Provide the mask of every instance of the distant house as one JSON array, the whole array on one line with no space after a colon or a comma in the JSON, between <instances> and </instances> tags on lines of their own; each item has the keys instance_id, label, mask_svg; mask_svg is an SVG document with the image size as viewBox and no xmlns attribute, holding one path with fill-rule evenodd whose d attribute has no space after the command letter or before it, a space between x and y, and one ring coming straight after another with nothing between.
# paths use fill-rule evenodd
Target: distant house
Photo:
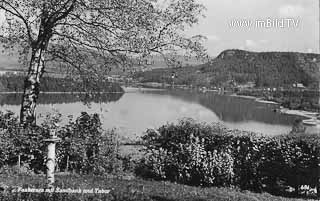
<instances>
[{"instance_id":1,"label":"distant house","mask_svg":"<svg viewBox=\"0 0 320 201\"><path fill-rule=\"evenodd\" d=\"M295 88L303 89L306 88L302 83L294 83L293 86Z\"/></svg>"},{"instance_id":2,"label":"distant house","mask_svg":"<svg viewBox=\"0 0 320 201\"><path fill-rule=\"evenodd\" d=\"M1 70L0 73L1 77L3 75L18 75L19 73L23 73L21 72L15 71L11 71Z\"/></svg>"},{"instance_id":3,"label":"distant house","mask_svg":"<svg viewBox=\"0 0 320 201\"><path fill-rule=\"evenodd\" d=\"M108 75L107 79L109 82L113 82L114 81L113 77L109 76Z\"/></svg>"},{"instance_id":4,"label":"distant house","mask_svg":"<svg viewBox=\"0 0 320 201\"><path fill-rule=\"evenodd\" d=\"M248 82L244 84L238 84L237 87L241 89L251 89L255 87L256 86L255 82Z\"/></svg>"},{"instance_id":5,"label":"distant house","mask_svg":"<svg viewBox=\"0 0 320 201\"><path fill-rule=\"evenodd\" d=\"M6 71L0 71L0 74L1 76L6 74L8 72Z\"/></svg>"}]
</instances>

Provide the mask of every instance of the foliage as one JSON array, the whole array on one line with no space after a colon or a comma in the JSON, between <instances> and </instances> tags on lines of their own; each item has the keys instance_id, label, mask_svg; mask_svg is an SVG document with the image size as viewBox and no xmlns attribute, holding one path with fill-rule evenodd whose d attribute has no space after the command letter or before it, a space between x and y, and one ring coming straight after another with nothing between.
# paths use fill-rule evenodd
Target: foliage
<instances>
[{"instance_id":1,"label":"foliage","mask_svg":"<svg viewBox=\"0 0 320 201\"><path fill-rule=\"evenodd\" d=\"M30 127L23 129L20 125L16 116L11 112L4 113L0 112L0 136L1 150L0 152L2 156L1 159L1 167L5 165L16 165L19 160L21 164L25 164L31 168L37 171L45 170L42 165L44 162L45 144L44 140L48 134L46 130L40 127Z\"/></svg>"},{"instance_id":2,"label":"foliage","mask_svg":"<svg viewBox=\"0 0 320 201\"><path fill-rule=\"evenodd\" d=\"M35 172L45 172L46 150L46 146L44 139L49 138L49 133L53 130L57 130L57 136L61 138L61 142L57 143L56 155L57 163L57 169L65 171L70 171L84 174L93 173L97 174L114 173L120 173L123 169L121 158L118 151L119 144L115 131L104 131L101 127L100 117L96 114L90 115L84 112L74 121L71 119L64 127L58 127L61 120L61 114L57 113L48 114L43 122L41 126L24 128L20 127L17 117L11 112L0 113L0 122L1 134L0 144L1 142L0 152L1 158L0 163L0 167L16 165L20 159L20 164L28 167Z\"/></svg>"},{"instance_id":3,"label":"foliage","mask_svg":"<svg viewBox=\"0 0 320 201\"><path fill-rule=\"evenodd\" d=\"M216 87L235 87L232 83L239 85L247 84L249 82L254 82L257 87L283 87L287 88L291 87L296 83L301 83L308 88L313 89L318 89L319 78L320 76L317 62L320 60L319 55L313 54L278 52L261 52L261 53L238 50L225 50L216 58L204 64L191 67L178 68L172 69L154 69L150 71L136 73L134 76L137 80L144 82L150 82L171 83L172 81L170 76L172 71L175 71L178 76L175 80L175 84L183 85L183 84L195 86Z\"/></svg>"},{"instance_id":4,"label":"foliage","mask_svg":"<svg viewBox=\"0 0 320 201\"><path fill-rule=\"evenodd\" d=\"M123 95L123 93L94 93L90 94L84 93L71 92L69 93L42 93L38 101L38 104L61 104L68 103L81 102L89 106L93 103L105 103L118 101ZM6 105L19 105L21 102L21 94L17 93L7 93L1 95L0 104L1 106ZM38 114L38 116L42 116L42 114Z\"/></svg>"},{"instance_id":5,"label":"foliage","mask_svg":"<svg viewBox=\"0 0 320 201\"><path fill-rule=\"evenodd\" d=\"M0 9L5 12L5 20L1 28L2 42L7 49L18 48L21 55L30 60L28 53L32 49L31 61L40 56L44 61L62 63L62 67L67 71L81 75L83 81L89 81L106 73L108 69L119 64L124 68L131 63L133 58L145 57L153 53L159 53L165 56L176 54L178 50L183 50L186 55L193 53L203 56L204 50L201 44L202 36L186 37L183 33L184 29L197 23L203 12L204 6L193 0L171 0L167 2L155 1L114 0L99 2L92 0L54 1L50 2L35 0L3 0L0 4ZM30 67L36 63L43 69L42 61L31 63ZM167 61L172 61L169 57ZM40 55L34 54L40 52Z\"/></svg>"},{"instance_id":6,"label":"foliage","mask_svg":"<svg viewBox=\"0 0 320 201\"><path fill-rule=\"evenodd\" d=\"M70 78L66 78L48 77L47 76L42 79L40 90L46 92L81 92L85 91L90 92L88 91L103 92L123 92L123 89L117 84L106 81L100 81L98 80L94 83L90 85L84 85L83 83L77 82ZM23 82L20 81L26 77L22 75L5 74L0 76L0 92L23 92Z\"/></svg>"},{"instance_id":7,"label":"foliage","mask_svg":"<svg viewBox=\"0 0 320 201\"><path fill-rule=\"evenodd\" d=\"M289 109L306 110L310 111L319 112L320 110L319 100L320 94L318 90L302 90L293 89L289 90L279 90L275 91L259 90L244 90L236 94L242 95L259 97L265 99L263 100L273 101L279 103L284 107Z\"/></svg>"},{"instance_id":8,"label":"foliage","mask_svg":"<svg viewBox=\"0 0 320 201\"><path fill-rule=\"evenodd\" d=\"M95 80L103 80L113 67L121 67L125 69L133 65L133 61L143 59L147 56L154 54L164 55L168 63L175 65L175 55L181 53L187 57L194 54L200 57L205 56L205 49L201 43L203 38L199 35L187 38L183 33L184 29L198 23L205 7L194 0L172 0L164 2L155 0L151 1L147 0L112 0L108 1L84 0L54 0L49 2L45 0L1 0L0 5L0 10L4 12L4 19L0 28L0 41L6 49L18 51L22 61L28 66L27 75L24 81L24 87L21 107L20 120L24 127L36 124L35 109L40 90L40 81L45 71L48 63L54 66L59 65L63 68L63 72L78 82L83 82L85 86L94 82L93 86L100 86Z\"/></svg>"},{"instance_id":9,"label":"foliage","mask_svg":"<svg viewBox=\"0 0 320 201\"><path fill-rule=\"evenodd\" d=\"M244 189L258 191L266 190L279 193L286 187L291 186L297 190L301 185L307 185L314 187L318 185L317 178L317 168L319 153L319 144L320 140L319 136L293 134L275 137L268 137L252 133L235 130L229 130L218 124L209 125L205 124L197 123L189 119L181 120L178 124L168 124L159 128L158 130L148 130L143 139L146 145L145 152L145 159L141 161L136 173L141 176L173 181L192 185L215 186L236 186Z\"/></svg>"},{"instance_id":10,"label":"foliage","mask_svg":"<svg viewBox=\"0 0 320 201\"><path fill-rule=\"evenodd\" d=\"M182 121L177 125L170 124L159 128L158 132L153 130L148 130L147 135L142 138L147 143L146 152L146 158L144 162L144 165L150 168L154 175L155 175L160 179L165 179L193 185L199 185L210 186L214 185L219 186L229 186L233 177L233 161L230 150L226 147L222 149L215 147L212 149L208 149L205 136L212 132L217 131L205 125L199 124L189 120Z\"/></svg>"},{"instance_id":11,"label":"foliage","mask_svg":"<svg viewBox=\"0 0 320 201\"><path fill-rule=\"evenodd\" d=\"M229 76L229 80L234 80L240 84L246 83L250 81L255 82L257 87L291 87L295 83L301 83L305 86L312 88L317 88L318 84L319 72L317 64L320 55L312 54L295 53L285 52L252 52L240 50L224 50L217 58L211 62L202 66L201 71L205 73L215 74L213 78L223 76ZM226 83L228 80L224 80Z\"/></svg>"},{"instance_id":12,"label":"foliage","mask_svg":"<svg viewBox=\"0 0 320 201\"><path fill-rule=\"evenodd\" d=\"M90 115L84 112L74 121L70 120L68 124L64 126L59 130L58 135L62 141L59 143L57 148L58 152L58 165L60 170L72 171L79 173L93 173L100 174L108 172L120 172L122 167L118 152L119 143L115 131L104 132L101 127L101 123L98 115L96 114Z\"/></svg>"}]
</instances>

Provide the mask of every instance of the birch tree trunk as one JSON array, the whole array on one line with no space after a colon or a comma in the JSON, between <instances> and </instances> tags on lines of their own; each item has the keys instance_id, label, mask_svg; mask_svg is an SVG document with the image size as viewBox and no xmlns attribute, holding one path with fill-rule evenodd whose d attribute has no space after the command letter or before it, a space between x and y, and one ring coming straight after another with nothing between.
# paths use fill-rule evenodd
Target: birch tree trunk
<instances>
[{"instance_id":1,"label":"birch tree trunk","mask_svg":"<svg viewBox=\"0 0 320 201\"><path fill-rule=\"evenodd\" d=\"M24 89L22 99L20 115L20 124L24 127L36 124L36 115L35 110L40 90L40 79L44 72L44 65L45 53L47 49L49 41L52 36L52 24L50 21L46 21L46 17L48 17L47 7L44 5L40 26L38 35L37 40L31 42L31 47L32 49L30 62L27 75L24 82Z\"/></svg>"},{"instance_id":2,"label":"birch tree trunk","mask_svg":"<svg viewBox=\"0 0 320 201\"><path fill-rule=\"evenodd\" d=\"M31 59L27 75L24 82L24 89L22 99L20 115L20 122L24 127L28 125L35 125L36 123L36 117L35 113L36 103L39 95L40 87L40 78L42 77L44 70L44 55L45 51L44 48L34 48L32 51Z\"/></svg>"}]
</instances>

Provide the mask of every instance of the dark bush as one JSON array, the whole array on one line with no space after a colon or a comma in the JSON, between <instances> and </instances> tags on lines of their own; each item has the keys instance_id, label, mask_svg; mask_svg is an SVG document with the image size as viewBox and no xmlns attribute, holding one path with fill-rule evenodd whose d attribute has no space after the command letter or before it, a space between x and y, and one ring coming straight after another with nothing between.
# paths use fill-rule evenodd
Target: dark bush
<instances>
[{"instance_id":1,"label":"dark bush","mask_svg":"<svg viewBox=\"0 0 320 201\"><path fill-rule=\"evenodd\" d=\"M69 171L83 174L96 173L94 174L118 173L123 170L122 158L120 156L118 148L119 146L115 131L104 131L101 127L100 117L96 114L90 115L84 112L74 122L72 119L64 126L58 128L57 123L60 123L61 115L57 113L48 114L41 126L29 127L25 129L20 127L18 119L12 112L4 113L0 113L0 167L17 165L30 168L33 171L37 173L45 172L46 150L47 147L44 139L48 138L50 130L55 130L58 136L61 140L57 145L56 151L57 169L61 171Z\"/></svg>"},{"instance_id":2,"label":"dark bush","mask_svg":"<svg viewBox=\"0 0 320 201\"><path fill-rule=\"evenodd\" d=\"M169 124L161 127L157 130L148 130L143 139L146 145L145 150L146 156L137 168L136 173L141 176L173 181L192 185L213 186L236 186L242 189L258 191L266 190L279 192L280 188L289 187L293 187L297 190L302 185L308 185L314 188L317 184L318 172L319 144L320 137L316 136L292 134L274 137L268 137L252 133L235 130L229 130L218 124L214 124L210 125L197 123L189 119L180 121L178 124Z\"/></svg>"}]
</instances>

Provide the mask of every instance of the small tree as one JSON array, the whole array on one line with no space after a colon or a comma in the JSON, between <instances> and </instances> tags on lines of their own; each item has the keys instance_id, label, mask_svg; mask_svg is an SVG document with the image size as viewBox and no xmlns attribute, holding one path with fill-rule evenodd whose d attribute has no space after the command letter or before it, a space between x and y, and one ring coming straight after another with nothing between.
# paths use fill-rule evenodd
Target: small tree
<instances>
[{"instance_id":1,"label":"small tree","mask_svg":"<svg viewBox=\"0 0 320 201\"><path fill-rule=\"evenodd\" d=\"M5 20L2 25L1 34L2 42L6 48L18 48L23 62L28 62L28 71L25 81L21 107L20 120L23 126L35 124L35 108L39 93L40 81L45 71L45 67L48 62L62 62L66 68L64 72L77 73L77 77L86 82L90 82L95 78L101 78L113 66L128 67L135 60L157 52L165 56L169 53L175 54L181 49L186 56L195 53L199 56L203 56L204 50L200 42L202 37L198 36L188 38L184 36L183 32L185 28L197 23L204 9L202 5L193 0L171 0L167 1L153 0L37 0L0 0L0 9L5 12Z\"/></svg>"}]
</instances>

